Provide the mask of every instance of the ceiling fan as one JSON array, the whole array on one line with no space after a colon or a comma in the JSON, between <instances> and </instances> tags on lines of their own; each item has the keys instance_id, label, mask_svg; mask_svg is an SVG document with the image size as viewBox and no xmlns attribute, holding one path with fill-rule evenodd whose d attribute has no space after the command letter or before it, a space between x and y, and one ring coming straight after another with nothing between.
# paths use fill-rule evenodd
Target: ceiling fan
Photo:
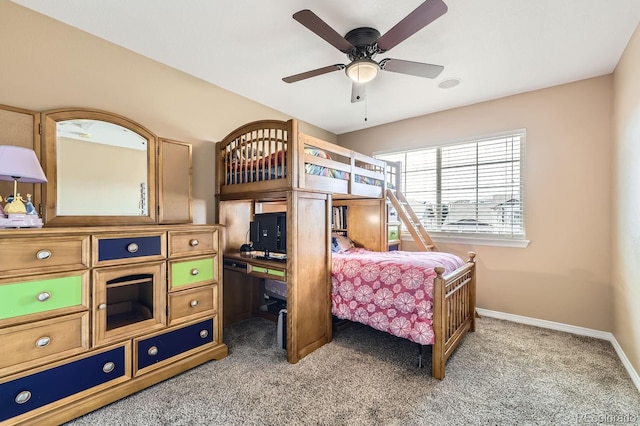
<instances>
[{"instance_id":1,"label":"ceiling fan","mask_svg":"<svg viewBox=\"0 0 640 426\"><path fill-rule=\"evenodd\" d=\"M293 18L333 46L347 55L350 62L346 64L336 64L289 76L282 79L285 83L292 83L338 70L344 69L346 74L352 81L352 91L351 102L359 102L365 98L365 84L374 79L379 70L388 71L427 78L436 78L445 67L438 65L388 58L375 62L374 57L391 49L411 36L447 12L448 8L442 0L426 0L412 12L381 36L378 30L368 27L362 27L351 30L343 37L311 11L306 9L295 13Z\"/></svg>"}]
</instances>

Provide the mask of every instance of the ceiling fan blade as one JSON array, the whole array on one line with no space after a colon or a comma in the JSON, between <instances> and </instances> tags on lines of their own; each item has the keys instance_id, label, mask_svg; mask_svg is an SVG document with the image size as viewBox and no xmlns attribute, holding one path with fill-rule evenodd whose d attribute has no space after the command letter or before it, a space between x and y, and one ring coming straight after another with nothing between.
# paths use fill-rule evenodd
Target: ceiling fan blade
<instances>
[{"instance_id":1,"label":"ceiling fan blade","mask_svg":"<svg viewBox=\"0 0 640 426\"><path fill-rule=\"evenodd\" d=\"M352 44L339 34L310 10L305 9L295 13L292 17L296 20L323 39L341 51L346 53L355 48Z\"/></svg>"},{"instance_id":2,"label":"ceiling fan blade","mask_svg":"<svg viewBox=\"0 0 640 426\"><path fill-rule=\"evenodd\" d=\"M329 66L301 73L286 77L281 80L287 83L293 83L302 80L321 75L337 70L341 70L345 68L345 64L337 64Z\"/></svg>"},{"instance_id":3,"label":"ceiling fan blade","mask_svg":"<svg viewBox=\"0 0 640 426\"><path fill-rule=\"evenodd\" d=\"M377 44L381 52L387 51L408 38L447 12L448 8L446 4L441 0L427 0L399 22L382 36L378 39Z\"/></svg>"},{"instance_id":4,"label":"ceiling fan blade","mask_svg":"<svg viewBox=\"0 0 640 426\"><path fill-rule=\"evenodd\" d=\"M352 85L351 102L354 103L363 101L366 97L366 85L365 83L361 83L353 82Z\"/></svg>"},{"instance_id":5,"label":"ceiling fan blade","mask_svg":"<svg viewBox=\"0 0 640 426\"><path fill-rule=\"evenodd\" d=\"M392 59L385 59L380 62L380 68L387 71L411 75L426 78L435 78L443 71L444 67L440 65L429 64L404 60Z\"/></svg>"}]
</instances>

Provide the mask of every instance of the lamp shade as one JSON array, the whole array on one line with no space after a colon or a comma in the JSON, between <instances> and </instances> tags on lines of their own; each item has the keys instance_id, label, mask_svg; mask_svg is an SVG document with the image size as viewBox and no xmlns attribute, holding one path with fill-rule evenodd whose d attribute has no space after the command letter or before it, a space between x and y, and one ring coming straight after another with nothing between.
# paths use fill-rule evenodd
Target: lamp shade
<instances>
[{"instance_id":1,"label":"lamp shade","mask_svg":"<svg viewBox=\"0 0 640 426\"><path fill-rule=\"evenodd\" d=\"M354 82L359 83L366 83L374 79L377 74L379 69L379 65L375 61L368 59L361 59L356 61L355 61L348 65L345 72Z\"/></svg>"},{"instance_id":2,"label":"lamp shade","mask_svg":"<svg viewBox=\"0 0 640 426\"><path fill-rule=\"evenodd\" d=\"M12 181L16 180L21 182L32 183L46 183L47 179L42 169L35 152L31 149L17 146L5 145L0 145L0 180L8 181Z\"/></svg>"}]
</instances>

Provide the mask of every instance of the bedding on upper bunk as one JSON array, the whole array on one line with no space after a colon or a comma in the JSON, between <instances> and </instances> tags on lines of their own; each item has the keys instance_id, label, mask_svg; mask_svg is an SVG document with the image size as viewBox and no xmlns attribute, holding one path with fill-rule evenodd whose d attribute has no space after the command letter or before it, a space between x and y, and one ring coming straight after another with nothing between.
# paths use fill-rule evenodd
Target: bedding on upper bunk
<instances>
[{"instance_id":1,"label":"bedding on upper bunk","mask_svg":"<svg viewBox=\"0 0 640 426\"><path fill-rule=\"evenodd\" d=\"M287 172L286 161L286 151L280 150L266 157L247 159L238 163L234 162L228 162L228 180L230 184L245 183L284 178ZM318 176L323 176L337 179L346 180L350 180L350 173L310 163L305 163L305 173ZM313 147L305 146L304 153L314 156L331 160L331 156L323 150ZM382 187L383 181L366 176L355 175L355 182Z\"/></svg>"},{"instance_id":2,"label":"bedding on upper bunk","mask_svg":"<svg viewBox=\"0 0 640 426\"><path fill-rule=\"evenodd\" d=\"M333 249L332 260L332 314L339 318L358 322L399 337L407 339L422 345L429 345L434 343L433 322L433 302L435 266L445 267L445 274L454 271L465 264L464 260L455 255L441 252L406 252L402 251L380 252L369 251L361 248L340 248L341 243L334 239Z\"/></svg>"}]
</instances>

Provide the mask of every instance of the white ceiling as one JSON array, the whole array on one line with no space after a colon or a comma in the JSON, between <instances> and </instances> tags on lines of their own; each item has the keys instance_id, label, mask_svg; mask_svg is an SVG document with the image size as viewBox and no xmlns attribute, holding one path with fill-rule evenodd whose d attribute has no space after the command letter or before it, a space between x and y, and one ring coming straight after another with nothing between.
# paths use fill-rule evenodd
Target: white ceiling
<instances>
[{"instance_id":1,"label":"white ceiling","mask_svg":"<svg viewBox=\"0 0 640 426\"><path fill-rule=\"evenodd\" d=\"M330 65L349 62L346 56L293 19L292 13L309 8L342 36L355 27L369 26L377 29L383 34L420 4L422 0L399 1L365 0L277 0L273 1L255 0L12 0L17 3L248 98L337 134L496 98L611 73L640 20L640 0L444 0L448 7L447 13L388 52L378 56L377 61L386 57L443 65L446 69L434 80L382 71L367 87L367 102L350 103L351 83L342 70L290 84L284 83L282 77ZM462 81L456 88L439 89L438 82L457 77Z\"/></svg>"}]
</instances>

